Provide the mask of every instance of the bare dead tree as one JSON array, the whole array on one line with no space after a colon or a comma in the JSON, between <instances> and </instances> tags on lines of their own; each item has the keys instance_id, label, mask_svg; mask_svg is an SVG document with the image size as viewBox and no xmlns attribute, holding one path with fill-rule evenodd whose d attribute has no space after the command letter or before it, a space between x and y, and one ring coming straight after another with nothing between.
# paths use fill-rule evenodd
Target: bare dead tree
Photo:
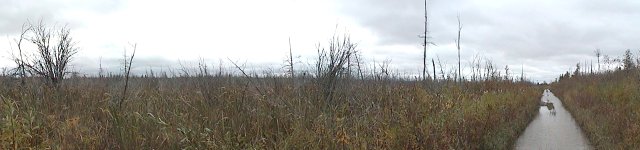
<instances>
[{"instance_id":1,"label":"bare dead tree","mask_svg":"<svg viewBox=\"0 0 640 150\"><path fill-rule=\"evenodd\" d=\"M379 80L385 80L389 78L390 76L389 70L389 66L391 62L391 60L390 59L386 59L381 62L383 63L379 63L378 66L380 70L380 72L379 73L375 75L378 81Z\"/></svg>"},{"instance_id":2,"label":"bare dead tree","mask_svg":"<svg viewBox=\"0 0 640 150\"><path fill-rule=\"evenodd\" d=\"M432 60L433 71L433 80L436 81L437 80L436 71L436 67L434 59L432 58L431 62Z\"/></svg>"},{"instance_id":3,"label":"bare dead tree","mask_svg":"<svg viewBox=\"0 0 640 150\"><path fill-rule=\"evenodd\" d=\"M18 50L18 54L19 56L12 55L14 61L17 65L18 66L16 69L16 70L20 76L21 80L21 85L24 85L25 83L26 73L26 69L24 60L24 56L22 48L22 42L25 38L25 34L26 36L27 32L31 31L31 26L28 24L26 23L22 25L21 32L19 39L16 40Z\"/></svg>"},{"instance_id":4,"label":"bare dead tree","mask_svg":"<svg viewBox=\"0 0 640 150\"><path fill-rule=\"evenodd\" d=\"M422 42L423 48L423 65L422 76L422 80L426 80L427 78L427 54L426 56L428 46L431 45L435 45L434 43L429 41L428 30L428 13L427 0L425 0L424 3L424 19L425 17L424 24L424 33L419 37L423 39L423 44ZM435 63L432 63L434 67L434 72L433 77L434 75L434 80L436 79L435 70Z\"/></svg>"},{"instance_id":5,"label":"bare dead tree","mask_svg":"<svg viewBox=\"0 0 640 150\"><path fill-rule=\"evenodd\" d=\"M524 77L524 68L522 63L521 66L521 72L520 81L523 82L524 82L525 78Z\"/></svg>"},{"instance_id":6,"label":"bare dead tree","mask_svg":"<svg viewBox=\"0 0 640 150\"><path fill-rule=\"evenodd\" d=\"M486 80L492 80L496 81L500 78L500 74L498 70L497 71L496 66L491 59L487 59L485 60Z\"/></svg>"},{"instance_id":7,"label":"bare dead tree","mask_svg":"<svg viewBox=\"0 0 640 150\"><path fill-rule=\"evenodd\" d=\"M36 24L29 23L24 27L19 41L18 48L20 52L19 61L19 65L25 73L25 67L32 74L41 76L47 78L52 84L57 85L64 77L68 73L67 71L69 63L78 50L75 46L76 43L70 35L70 29L64 26L59 29L48 27L42 20ZM36 52L31 53L30 57L24 57L24 52L22 48L22 41L23 39L30 42L36 46Z\"/></svg>"},{"instance_id":8,"label":"bare dead tree","mask_svg":"<svg viewBox=\"0 0 640 150\"><path fill-rule=\"evenodd\" d=\"M510 76L510 72L509 67L507 64L505 67L505 80L510 81L511 81Z\"/></svg>"},{"instance_id":9,"label":"bare dead tree","mask_svg":"<svg viewBox=\"0 0 640 150\"><path fill-rule=\"evenodd\" d=\"M597 58L598 68L598 72L600 72L600 64L601 50L600 49L596 49L595 52L595 54Z\"/></svg>"},{"instance_id":10,"label":"bare dead tree","mask_svg":"<svg viewBox=\"0 0 640 150\"><path fill-rule=\"evenodd\" d=\"M210 76L209 70L208 67L204 58L200 57L198 60L198 71L199 71L196 75L199 77L206 77Z\"/></svg>"},{"instance_id":11,"label":"bare dead tree","mask_svg":"<svg viewBox=\"0 0 640 150\"><path fill-rule=\"evenodd\" d=\"M355 54L354 56L355 58L357 70L357 73L360 79L363 80L364 80L364 76L362 68L362 64L361 55L359 54Z\"/></svg>"},{"instance_id":12,"label":"bare dead tree","mask_svg":"<svg viewBox=\"0 0 640 150\"><path fill-rule=\"evenodd\" d=\"M622 61L624 69L624 70L628 70L635 69L636 65L634 61L633 60L633 55L631 51L629 50L631 49L627 49L626 51L625 49L625 53L623 59L622 57Z\"/></svg>"},{"instance_id":13,"label":"bare dead tree","mask_svg":"<svg viewBox=\"0 0 640 150\"><path fill-rule=\"evenodd\" d=\"M103 78L104 76L104 71L102 67L102 57L99 57L99 73L98 74L99 78Z\"/></svg>"},{"instance_id":14,"label":"bare dead tree","mask_svg":"<svg viewBox=\"0 0 640 150\"><path fill-rule=\"evenodd\" d=\"M132 44L131 46L133 49L133 51L131 55L129 56L127 56L126 51L125 49L124 57L123 68L125 80L122 96L118 104L119 108L122 108L122 105L126 99L127 95L127 92L129 84L130 73L132 66L132 62L137 48L137 44Z\"/></svg>"},{"instance_id":15,"label":"bare dead tree","mask_svg":"<svg viewBox=\"0 0 640 150\"><path fill-rule=\"evenodd\" d=\"M460 19L460 15L457 16L458 24L458 34L457 39L456 43L457 41L458 58L458 78L456 79L457 81L459 77L460 79L460 81L462 77L461 76L461 70L460 53L460 48L461 50L460 43L461 35L462 25Z\"/></svg>"},{"instance_id":16,"label":"bare dead tree","mask_svg":"<svg viewBox=\"0 0 640 150\"><path fill-rule=\"evenodd\" d=\"M187 62L183 62L179 60L178 59L178 63L180 67L180 69L179 70L183 73L180 73L180 77L189 77L191 76L190 72L190 68L188 67L189 66L184 64Z\"/></svg>"},{"instance_id":17,"label":"bare dead tree","mask_svg":"<svg viewBox=\"0 0 640 150\"><path fill-rule=\"evenodd\" d=\"M576 66L576 68L573 74L574 77L580 76L581 72L579 71L581 71L581 67L580 63L577 63Z\"/></svg>"},{"instance_id":18,"label":"bare dead tree","mask_svg":"<svg viewBox=\"0 0 640 150\"><path fill-rule=\"evenodd\" d=\"M477 73L476 77L477 81L481 81L483 77L481 76L483 75L482 70L482 60L486 58L481 57L476 55L476 58L473 59L475 59L475 63L474 67L476 71L475 72Z\"/></svg>"},{"instance_id":19,"label":"bare dead tree","mask_svg":"<svg viewBox=\"0 0 640 150\"><path fill-rule=\"evenodd\" d=\"M427 42L428 23L427 1L428 0L425 0L424 3L424 18L425 16L424 29L423 46L423 80L426 80L426 67L427 63L426 60Z\"/></svg>"},{"instance_id":20,"label":"bare dead tree","mask_svg":"<svg viewBox=\"0 0 640 150\"><path fill-rule=\"evenodd\" d=\"M295 78L294 68L294 64L292 52L291 40L289 37L288 41L289 47L289 58L287 62L288 62L288 66L289 68L288 72L289 72L292 78Z\"/></svg>"},{"instance_id":21,"label":"bare dead tree","mask_svg":"<svg viewBox=\"0 0 640 150\"><path fill-rule=\"evenodd\" d=\"M481 70L481 66L480 62L482 61L482 58L477 54L473 56L471 60L469 60L469 64L471 71L471 80L475 81L479 81L481 77L482 72Z\"/></svg>"},{"instance_id":22,"label":"bare dead tree","mask_svg":"<svg viewBox=\"0 0 640 150\"><path fill-rule=\"evenodd\" d=\"M440 72L443 80L444 80L448 79L445 77L445 73L443 67L444 69L442 61L440 60L439 56L437 56L438 64L440 68Z\"/></svg>"},{"instance_id":23,"label":"bare dead tree","mask_svg":"<svg viewBox=\"0 0 640 150\"><path fill-rule=\"evenodd\" d=\"M344 35L343 37L336 36L334 35L330 41L327 48L323 48L318 45L317 47L318 59L316 63L317 79L318 79L317 83L321 85L325 99L330 105L333 101L333 96L337 86L338 79L344 74L346 67L347 63L350 59L356 52L357 44L353 43L348 35Z\"/></svg>"},{"instance_id":24,"label":"bare dead tree","mask_svg":"<svg viewBox=\"0 0 640 150\"><path fill-rule=\"evenodd\" d=\"M250 76L250 75L245 72L245 69L237 64L237 63L233 61L229 58L227 58L235 67L237 69L241 72L244 77L248 80L248 84L249 84L253 85L255 89L260 95L264 95L264 91L263 93L262 90L260 90L257 79L258 79L257 75L256 74L255 79ZM257 81L254 81L255 80Z\"/></svg>"},{"instance_id":25,"label":"bare dead tree","mask_svg":"<svg viewBox=\"0 0 640 150\"><path fill-rule=\"evenodd\" d=\"M611 65L610 63L612 62L612 58L607 55L602 55L602 64L605 65L601 68L605 71L603 72L608 72L610 68L609 66Z\"/></svg>"},{"instance_id":26,"label":"bare dead tree","mask_svg":"<svg viewBox=\"0 0 640 150\"><path fill-rule=\"evenodd\" d=\"M590 62L590 74L591 74L595 73L593 71L593 64L591 59Z\"/></svg>"},{"instance_id":27,"label":"bare dead tree","mask_svg":"<svg viewBox=\"0 0 640 150\"><path fill-rule=\"evenodd\" d=\"M588 68L589 63L588 65L587 60L584 60L583 64L582 62L582 66L585 68L581 70L581 74L585 75L588 74L589 69Z\"/></svg>"},{"instance_id":28,"label":"bare dead tree","mask_svg":"<svg viewBox=\"0 0 640 150\"><path fill-rule=\"evenodd\" d=\"M218 70L217 75L215 76L220 77L223 75L224 69L223 70L224 66L224 61L221 59L219 59Z\"/></svg>"}]
</instances>

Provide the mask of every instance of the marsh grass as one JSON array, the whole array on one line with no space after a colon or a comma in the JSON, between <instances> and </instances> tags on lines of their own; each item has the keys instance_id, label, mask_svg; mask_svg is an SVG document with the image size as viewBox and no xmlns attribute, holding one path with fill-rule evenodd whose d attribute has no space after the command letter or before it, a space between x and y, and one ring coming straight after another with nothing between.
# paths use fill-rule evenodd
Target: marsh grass
<instances>
[{"instance_id":1,"label":"marsh grass","mask_svg":"<svg viewBox=\"0 0 640 150\"><path fill-rule=\"evenodd\" d=\"M426 87L424 82L411 81L366 79L362 80L341 80L337 86L332 101L325 101L322 86L309 79L269 76L256 78L250 83L247 78L224 75L168 78L156 77L152 78L134 77L130 79L128 95L119 95L123 83L120 77L90 78L79 77L67 79L58 87L49 87L37 78L28 78L26 86L19 86L18 79L2 77L0 91L1 106L0 135L0 149L19 149L23 148L52 149L509 149L537 112L540 89L524 82L499 81L467 82L430 82ZM128 96L121 108L116 107L120 96Z\"/></svg>"},{"instance_id":2,"label":"marsh grass","mask_svg":"<svg viewBox=\"0 0 640 150\"><path fill-rule=\"evenodd\" d=\"M640 86L640 73L635 69L609 71L596 74L587 74L569 77L553 84L553 88L565 105L575 118L578 123L586 133L591 143L598 149L636 149L640 147L640 115Z\"/></svg>"}]
</instances>

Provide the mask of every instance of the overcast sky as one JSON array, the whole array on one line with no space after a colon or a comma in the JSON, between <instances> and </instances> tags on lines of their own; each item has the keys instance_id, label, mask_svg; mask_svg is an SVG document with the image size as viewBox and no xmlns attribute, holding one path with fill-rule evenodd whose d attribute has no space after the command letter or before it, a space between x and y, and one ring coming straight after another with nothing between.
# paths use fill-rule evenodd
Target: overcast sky
<instances>
[{"instance_id":1,"label":"overcast sky","mask_svg":"<svg viewBox=\"0 0 640 150\"><path fill-rule=\"evenodd\" d=\"M300 68L313 61L316 43L325 43L335 33L349 33L353 41L358 42L359 49L368 62L388 60L397 71L412 74L421 73L422 53L421 39L417 37L423 32L423 0L342 0L314 1L292 0L254 0L212 1L190 0L173 1L165 0L0 0L0 66L13 66L8 59L21 25L28 20L35 21L41 19L51 24L69 26L80 50L72 65L75 70L90 72L97 70L101 58L104 67L115 73L124 50L131 43L139 44L134 67L141 69L152 67L176 67L181 62L193 62L201 58L213 64L230 59L258 66L268 66L277 69L281 67L288 53L288 38L291 38L294 54L298 58ZM462 58L463 74L469 76L469 62L475 55L491 59L502 72L505 65L511 67L512 73L519 76L522 65L526 75L536 81L551 81L560 74L573 68L577 62L595 63L594 49L600 48L605 55L621 56L625 49L631 49L637 53L640 46L640 1L628 0L600 1L595 0L429 0L430 38L437 45L429 47L428 58L439 57L449 70L457 65L455 42L457 31L457 14L462 18Z\"/></svg>"}]
</instances>

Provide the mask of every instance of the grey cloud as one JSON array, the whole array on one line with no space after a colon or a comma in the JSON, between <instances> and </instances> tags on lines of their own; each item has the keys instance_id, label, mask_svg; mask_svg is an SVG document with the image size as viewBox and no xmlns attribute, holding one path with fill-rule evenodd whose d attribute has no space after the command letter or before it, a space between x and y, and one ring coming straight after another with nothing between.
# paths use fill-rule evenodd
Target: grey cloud
<instances>
[{"instance_id":1,"label":"grey cloud","mask_svg":"<svg viewBox=\"0 0 640 150\"><path fill-rule=\"evenodd\" d=\"M108 13L118 8L123 4L122 0L73 0L67 1L45 0L4 0L0 2L0 34L14 34L19 32L22 24L28 20L35 21L42 19L48 22L60 23L73 25L79 25L81 21L74 20L71 18L65 18L62 14L71 12L76 13L84 13L88 12L101 13Z\"/></svg>"},{"instance_id":2,"label":"grey cloud","mask_svg":"<svg viewBox=\"0 0 640 150\"><path fill-rule=\"evenodd\" d=\"M626 49L640 49L640 43L634 40L640 39L640 20L633 18L640 18L640 2L628 0L600 1L595 0L581 1L577 0L561 1L544 0L508 1L484 1L450 0L445 1L435 0L429 0L430 35L435 43L441 45L453 43L456 37L457 27L456 15L460 14L463 25L462 40L463 51L475 50L486 54L490 57L506 64L497 64L501 66L528 63L532 75L538 73L541 80L548 80L555 77L534 70L551 70L542 68L560 66L573 66L576 62L595 59L593 52L596 48L602 49L604 54L615 56L621 55L620 51ZM339 2L341 12L375 33L380 38L379 45L420 45L420 39L416 36L423 32L423 1L407 0L354 0L347 2ZM458 58L447 57L442 59L453 60ZM441 49L437 47L432 49Z\"/></svg>"}]
</instances>

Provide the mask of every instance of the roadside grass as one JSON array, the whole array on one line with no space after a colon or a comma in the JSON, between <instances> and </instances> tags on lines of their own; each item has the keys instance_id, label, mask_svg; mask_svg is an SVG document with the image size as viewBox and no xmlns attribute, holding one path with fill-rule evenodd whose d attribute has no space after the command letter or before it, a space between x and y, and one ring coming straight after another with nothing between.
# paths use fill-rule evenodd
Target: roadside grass
<instances>
[{"instance_id":1,"label":"roadside grass","mask_svg":"<svg viewBox=\"0 0 640 150\"><path fill-rule=\"evenodd\" d=\"M564 79L552 85L553 89L557 94L582 128L586 133L590 141L596 149L636 149L640 147L640 115L640 78L640 73L635 69L629 70L621 70L609 71L604 73L579 75Z\"/></svg>"},{"instance_id":2,"label":"roadside grass","mask_svg":"<svg viewBox=\"0 0 640 150\"><path fill-rule=\"evenodd\" d=\"M329 103L322 98L322 87L308 79L271 76L256 78L251 83L246 77L214 76L164 78L133 77L130 81L130 91L122 107L117 107L117 101L124 95L119 95L123 83L119 77L93 78L78 77L67 79L58 87L49 87L37 78L29 78L27 84L22 87L15 78L2 78L0 90L0 149L161 149L509 149L537 113L541 89L528 83L496 80L457 83L451 81L429 82L428 83L387 79L343 80L336 90L334 100ZM577 104L572 91L566 91L564 98L572 112L597 104L608 106L602 113L577 113L582 126L603 122L584 122L585 118L613 119L635 112L638 117L638 104L628 105L629 100L608 103L595 99L587 106ZM622 127L609 132L596 126L587 129L604 132L592 132L589 137L608 137L619 135L602 141L639 142L627 136L638 135L639 128L630 124L633 120L618 120L610 126ZM601 91L619 97L632 97L636 89L629 89L624 92ZM628 106L621 110L613 109L620 106Z\"/></svg>"}]
</instances>

